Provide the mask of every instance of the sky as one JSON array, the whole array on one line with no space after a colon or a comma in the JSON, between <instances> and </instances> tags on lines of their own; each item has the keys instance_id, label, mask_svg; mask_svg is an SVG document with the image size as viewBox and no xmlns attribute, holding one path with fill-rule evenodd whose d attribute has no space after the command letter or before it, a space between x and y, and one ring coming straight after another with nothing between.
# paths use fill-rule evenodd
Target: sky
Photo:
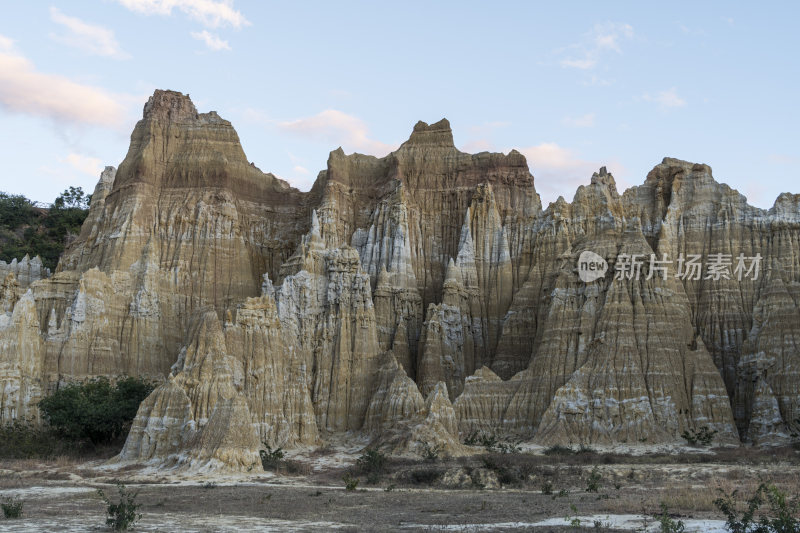
<instances>
[{"instance_id":1,"label":"sky","mask_svg":"<svg viewBox=\"0 0 800 533\"><path fill-rule=\"evenodd\" d=\"M518 150L526 156L544 205L563 195L568 201L601 165L613 172L620 191L643 182L648 172L666 156L710 164L716 179L740 190L752 204L768 209L780 192L799 192L800 54L800 2L493 2L447 1L359 2L272 2L256 0L80 0L70 1L0 0L0 190L48 203L71 184L91 193L105 165L119 166L127 151L131 132L148 97L158 88L188 92L200 112L215 110L235 126L249 161L307 191L334 149L384 156L406 140L418 119L429 123L449 118L457 148L469 152Z\"/></svg>"}]
</instances>

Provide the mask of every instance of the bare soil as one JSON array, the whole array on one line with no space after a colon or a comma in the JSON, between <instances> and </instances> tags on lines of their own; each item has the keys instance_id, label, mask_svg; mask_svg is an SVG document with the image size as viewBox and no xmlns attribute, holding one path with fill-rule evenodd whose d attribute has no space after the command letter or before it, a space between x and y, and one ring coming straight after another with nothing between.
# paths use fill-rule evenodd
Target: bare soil
<instances>
[{"instance_id":1,"label":"bare soil","mask_svg":"<svg viewBox=\"0 0 800 533\"><path fill-rule=\"evenodd\" d=\"M660 512L660 504L665 502L673 519L686 521L688 531L723 531L713 499L737 489L746 497L762 482L773 483L793 497L800 493L800 452L789 447L766 450L735 448L671 454L628 454L588 452L570 455L537 453L483 454L453 459L390 459L379 469L356 465L357 454L334 450L294 454L278 466L276 472L233 474L164 471L141 465L111 468L100 460L86 461L65 458L47 462L28 460L0 461L0 499L17 496L25 503L21 520L0 519L0 531L105 531L105 507L96 489L115 499L120 481L136 492L142 518L135 528L140 531L567 531L631 531L644 526L658 532L653 516ZM344 476L359 480L356 490L345 490ZM594 470L596 487L589 483ZM581 525L568 526L576 518ZM560 523L544 524L550 518Z\"/></svg>"}]
</instances>

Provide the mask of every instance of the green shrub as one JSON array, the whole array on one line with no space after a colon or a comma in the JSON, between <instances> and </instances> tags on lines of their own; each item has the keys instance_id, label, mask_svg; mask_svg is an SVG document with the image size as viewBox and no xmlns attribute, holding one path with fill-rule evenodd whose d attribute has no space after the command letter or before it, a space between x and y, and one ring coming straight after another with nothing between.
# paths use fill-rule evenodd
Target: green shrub
<instances>
[{"instance_id":1,"label":"green shrub","mask_svg":"<svg viewBox=\"0 0 800 533\"><path fill-rule=\"evenodd\" d=\"M382 472L387 461L387 456L376 449L366 449L356 461L357 466L361 472L366 474Z\"/></svg>"},{"instance_id":2,"label":"green shrub","mask_svg":"<svg viewBox=\"0 0 800 533\"><path fill-rule=\"evenodd\" d=\"M23 502L18 497L12 498L7 496L0 504L4 517L7 519L16 519L21 517L23 513Z\"/></svg>"},{"instance_id":3,"label":"green shrub","mask_svg":"<svg viewBox=\"0 0 800 533\"><path fill-rule=\"evenodd\" d=\"M79 443L73 443L60 438L56 432L31 420L17 419L0 425L0 458L13 459L30 459L34 458L49 459L64 455L68 455L83 451Z\"/></svg>"},{"instance_id":4,"label":"green shrub","mask_svg":"<svg viewBox=\"0 0 800 533\"><path fill-rule=\"evenodd\" d=\"M552 495L553 493L553 484L552 482L548 480L543 483L541 487L541 493L544 495Z\"/></svg>"},{"instance_id":5,"label":"green shrub","mask_svg":"<svg viewBox=\"0 0 800 533\"><path fill-rule=\"evenodd\" d=\"M39 255L45 267L55 269L69 239L79 234L83 223L88 213L88 207L91 195L86 195L81 188L71 187L59 195L49 209L42 208L23 196L0 193L0 260L10 261L15 258L20 259L26 255L33 257Z\"/></svg>"},{"instance_id":6,"label":"green shrub","mask_svg":"<svg viewBox=\"0 0 800 533\"><path fill-rule=\"evenodd\" d=\"M265 471L274 470L279 466L285 455L281 447L279 447L273 450L271 446L265 442L263 442L265 449L260 450L259 453L263 468Z\"/></svg>"},{"instance_id":7,"label":"green shrub","mask_svg":"<svg viewBox=\"0 0 800 533\"><path fill-rule=\"evenodd\" d=\"M709 447L715 435L719 431L711 430L708 426L704 426L698 430L693 429L684 431L681 436L686 440L689 445L693 446L700 445Z\"/></svg>"},{"instance_id":8,"label":"green shrub","mask_svg":"<svg viewBox=\"0 0 800 533\"><path fill-rule=\"evenodd\" d=\"M683 521L679 520L675 521L669 514L668 506L663 501L660 505L661 509L661 514L653 516L660 523L660 533L684 533L685 527Z\"/></svg>"},{"instance_id":9,"label":"green shrub","mask_svg":"<svg viewBox=\"0 0 800 533\"><path fill-rule=\"evenodd\" d=\"M441 451L441 445L430 446L430 444L425 441L422 445L421 455L426 462L436 462L439 458Z\"/></svg>"},{"instance_id":10,"label":"green shrub","mask_svg":"<svg viewBox=\"0 0 800 533\"><path fill-rule=\"evenodd\" d=\"M345 489L348 491L355 491L359 483L359 479L354 477L350 473L346 473L343 477L343 480L345 484Z\"/></svg>"},{"instance_id":11,"label":"green shrub","mask_svg":"<svg viewBox=\"0 0 800 533\"><path fill-rule=\"evenodd\" d=\"M545 455L572 455L576 452L569 447L561 445L553 445L546 449L544 452Z\"/></svg>"},{"instance_id":12,"label":"green shrub","mask_svg":"<svg viewBox=\"0 0 800 533\"><path fill-rule=\"evenodd\" d=\"M140 378L128 377L119 380L113 386L107 378L101 377L81 383L68 384L39 402L40 411L50 427L65 438L78 441L87 439L94 444L106 444L119 440L125 436L142 400L148 396L154 388L152 384Z\"/></svg>"},{"instance_id":13,"label":"green shrub","mask_svg":"<svg viewBox=\"0 0 800 533\"><path fill-rule=\"evenodd\" d=\"M118 484L119 498L119 503L111 502L106 496L102 490L98 489L98 493L107 506L107 514L106 525L117 531L128 530L141 518L141 514L136 512L142 505L135 502L138 492L128 492L123 484Z\"/></svg>"},{"instance_id":14,"label":"green shrub","mask_svg":"<svg viewBox=\"0 0 800 533\"><path fill-rule=\"evenodd\" d=\"M476 431L471 431L464 439L464 444L471 446L483 446L488 452L513 453L518 453L522 450L518 445L507 440L502 440L497 433L488 433Z\"/></svg>"},{"instance_id":15,"label":"green shrub","mask_svg":"<svg viewBox=\"0 0 800 533\"><path fill-rule=\"evenodd\" d=\"M408 474L410 479L414 484L429 485L434 483L444 475L444 470L434 467L426 467L424 468L418 468L411 470Z\"/></svg>"},{"instance_id":16,"label":"green shrub","mask_svg":"<svg viewBox=\"0 0 800 533\"><path fill-rule=\"evenodd\" d=\"M737 501L738 490L734 490L730 495L719 489L723 496L713 501L715 505L726 517L726 529L732 533L800 533L800 521L797 516L800 511L800 503L796 498L790 501L785 494L774 485L761 483L752 497L743 502ZM769 505L769 516L763 515L756 521L756 514L764 503ZM739 516L739 510L741 506L746 507Z\"/></svg>"}]
</instances>

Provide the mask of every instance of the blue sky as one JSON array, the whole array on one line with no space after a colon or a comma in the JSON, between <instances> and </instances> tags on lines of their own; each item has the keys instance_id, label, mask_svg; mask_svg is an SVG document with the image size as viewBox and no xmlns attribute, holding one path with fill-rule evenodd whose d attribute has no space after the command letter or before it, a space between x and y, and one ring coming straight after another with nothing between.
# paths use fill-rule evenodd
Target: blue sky
<instances>
[{"instance_id":1,"label":"blue sky","mask_svg":"<svg viewBox=\"0 0 800 533\"><path fill-rule=\"evenodd\" d=\"M306 191L334 148L383 156L406 139L417 120L450 119L457 147L468 152L521 150L527 157L545 206L562 194L570 201L577 186L589 182L592 171L605 164L614 173L620 189L643 182L648 171L666 156L711 164L716 179L737 188L755 205L769 208L780 191L800 192L796 176L800 161L800 105L800 40L796 26L799 3L672 2L668 3L598 2L290 2L195 0L6 1L0 1L0 189L47 203L70 184L92 190L104 165L118 165L125 156L131 131L148 96L158 87L189 93L200 111L216 110L236 127L249 160Z\"/></svg>"}]
</instances>

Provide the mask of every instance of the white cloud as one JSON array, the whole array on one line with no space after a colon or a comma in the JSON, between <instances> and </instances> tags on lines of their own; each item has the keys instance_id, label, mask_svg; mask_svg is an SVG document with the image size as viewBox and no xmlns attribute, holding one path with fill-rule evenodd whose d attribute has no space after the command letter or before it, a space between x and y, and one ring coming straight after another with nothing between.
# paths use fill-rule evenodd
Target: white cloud
<instances>
[{"instance_id":1,"label":"white cloud","mask_svg":"<svg viewBox=\"0 0 800 533\"><path fill-rule=\"evenodd\" d=\"M90 176L98 177L103 169L102 162L99 158L90 157L74 153L71 153L63 160L75 169Z\"/></svg>"},{"instance_id":2,"label":"white cloud","mask_svg":"<svg viewBox=\"0 0 800 533\"><path fill-rule=\"evenodd\" d=\"M677 90L674 87L667 90L658 92L654 96L646 92L642 97L644 101L656 103L663 109L677 108L686 106L687 102L677 94Z\"/></svg>"},{"instance_id":3,"label":"white cloud","mask_svg":"<svg viewBox=\"0 0 800 533\"><path fill-rule=\"evenodd\" d=\"M565 117L562 122L566 125L572 127L580 128L584 128L593 127L595 122L595 113L588 113L582 116L572 117Z\"/></svg>"},{"instance_id":4,"label":"white cloud","mask_svg":"<svg viewBox=\"0 0 800 533\"><path fill-rule=\"evenodd\" d=\"M125 109L119 102L120 96L114 95L100 88L74 82L63 76L38 72L35 67L28 59L5 47L10 40L0 34L0 77L0 105L13 112L25 113L63 121L117 127L123 123L125 118Z\"/></svg>"},{"instance_id":5,"label":"white cloud","mask_svg":"<svg viewBox=\"0 0 800 533\"><path fill-rule=\"evenodd\" d=\"M306 168L302 166L298 165L297 165L293 167L293 172L306 176L310 174L310 171Z\"/></svg>"},{"instance_id":6,"label":"white cloud","mask_svg":"<svg viewBox=\"0 0 800 533\"><path fill-rule=\"evenodd\" d=\"M0 52L9 52L13 49L13 45L14 41L6 36L0 35Z\"/></svg>"},{"instance_id":7,"label":"white cloud","mask_svg":"<svg viewBox=\"0 0 800 533\"><path fill-rule=\"evenodd\" d=\"M469 141L462 145L461 150L468 153L475 153L487 151L490 151L494 148L491 142L485 139L478 139Z\"/></svg>"},{"instance_id":8,"label":"white cloud","mask_svg":"<svg viewBox=\"0 0 800 533\"><path fill-rule=\"evenodd\" d=\"M567 48L571 52L569 56L562 59L560 63L562 67L588 70L597 66L602 55L608 51L622 54L621 41L632 38L634 34L632 25L621 23L604 23L602 24L595 24L591 31L585 34L582 41Z\"/></svg>"},{"instance_id":9,"label":"white cloud","mask_svg":"<svg viewBox=\"0 0 800 533\"><path fill-rule=\"evenodd\" d=\"M623 167L614 161L606 162L584 160L571 150L560 146L552 141L525 148L517 150L526 156L529 167L534 175L536 188L542 199L544 205L556 200L558 196L564 196L567 201L571 201L578 187L590 183L592 174L602 166L607 166L614 175L623 173ZM628 184L615 175L619 193Z\"/></svg>"},{"instance_id":10,"label":"white cloud","mask_svg":"<svg viewBox=\"0 0 800 533\"><path fill-rule=\"evenodd\" d=\"M577 189L581 185L590 185L592 174L605 165L614 176L617 185L617 189L620 193L630 185L622 176L625 168L615 160L607 161L591 161L582 158L572 150L561 146L554 142L546 142L537 145L524 148L517 148L526 158L529 167L535 178L535 187L545 205L556 200L560 196L571 202ZM501 151L507 154L511 149L498 150L489 139L480 139L464 144L461 148L464 152L489 151Z\"/></svg>"},{"instance_id":11,"label":"white cloud","mask_svg":"<svg viewBox=\"0 0 800 533\"><path fill-rule=\"evenodd\" d=\"M58 42L83 50L91 54L118 59L126 59L131 57L121 50L115 38L113 31L101 26L89 24L78 18L66 15L55 7L50 7L50 16L52 21L66 28L66 33L60 34L50 34L50 37Z\"/></svg>"},{"instance_id":12,"label":"white cloud","mask_svg":"<svg viewBox=\"0 0 800 533\"><path fill-rule=\"evenodd\" d=\"M587 58L581 59L565 59L561 61L561 65L565 67L577 68L578 69L585 70L593 68L597 63L597 59Z\"/></svg>"},{"instance_id":13,"label":"white cloud","mask_svg":"<svg viewBox=\"0 0 800 533\"><path fill-rule=\"evenodd\" d=\"M215 51L227 50L231 50L229 43L218 36L204 29L202 32L191 32L191 36L195 39L203 41L208 48Z\"/></svg>"},{"instance_id":14,"label":"white cloud","mask_svg":"<svg viewBox=\"0 0 800 533\"><path fill-rule=\"evenodd\" d=\"M396 149L397 145L387 144L370 138L368 126L360 119L337 110L329 109L312 116L291 121L279 122L278 127L285 131L290 132L308 138L325 142L330 144L342 146L346 151L354 151L377 156L383 156Z\"/></svg>"},{"instance_id":15,"label":"white cloud","mask_svg":"<svg viewBox=\"0 0 800 533\"><path fill-rule=\"evenodd\" d=\"M232 0L116 0L123 6L132 11L147 15L156 15L168 16L172 14L173 9L177 9L193 19L210 28L217 28L223 26L231 26L235 28L250 25L250 23L239 10L234 9Z\"/></svg>"}]
</instances>

